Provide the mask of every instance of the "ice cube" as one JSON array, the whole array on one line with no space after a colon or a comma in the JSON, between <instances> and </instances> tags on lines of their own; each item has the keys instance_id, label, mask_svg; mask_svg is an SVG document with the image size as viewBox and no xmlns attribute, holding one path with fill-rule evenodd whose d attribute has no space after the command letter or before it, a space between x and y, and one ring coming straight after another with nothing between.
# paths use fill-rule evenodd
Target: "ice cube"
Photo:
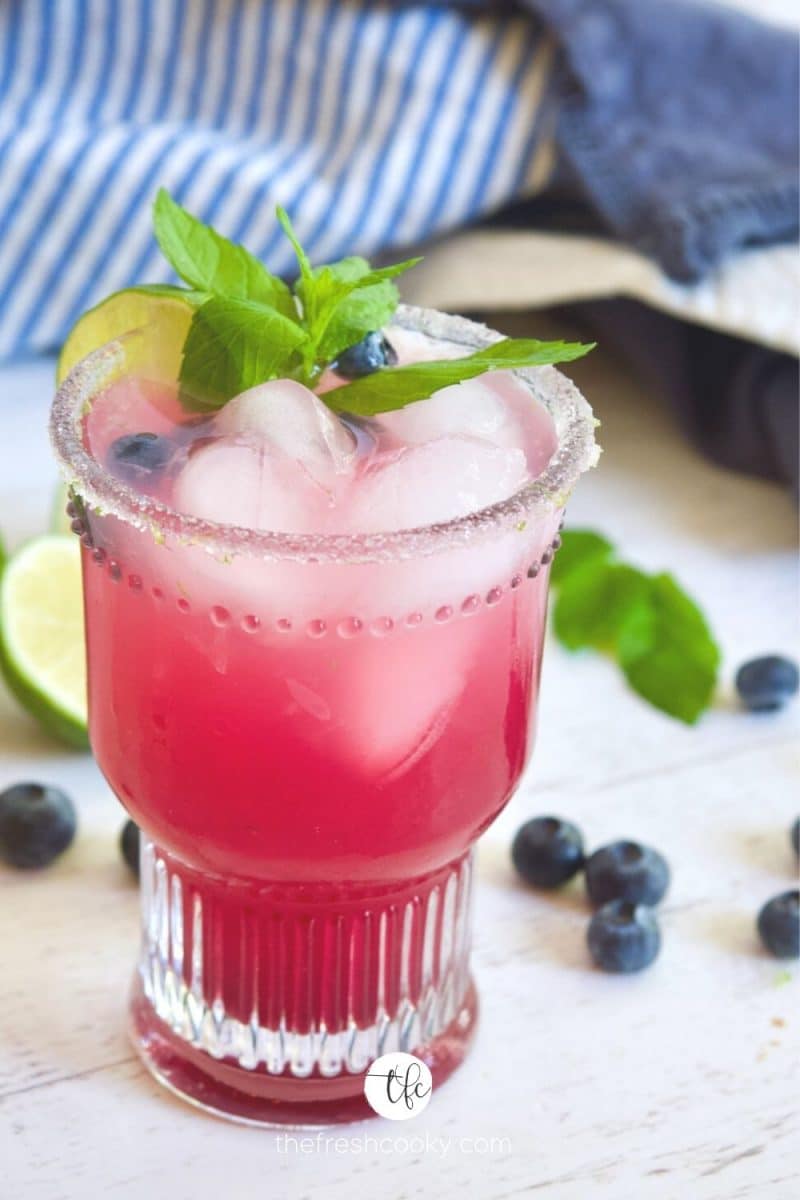
<instances>
[{"instance_id":1,"label":"ice cube","mask_svg":"<svg viewBox=\"0 0 800 1200\"><path fill-rule=\"evenodd\" d=\"M473 347L452 341L435 339L418 331L392 326L385 332L397 355L399 364L464 357L473 352Z\"/></svg>"},{"instance_id":2,"label":"ice cube","mask_svg":"<svg viewBox=\"0 0 800 1200\"><path fill-rule=\"evenodd\" d=\"M337 484L337 477L348 472L355 458L356 444L353 434L312 391L292 380L276 380L256 386L234 398L223 407L215 421L215 428L223 435L251 435L267 440L274 449L301 463L319 484L333 490Z\"/></svg>"},{"instance_id":3,"label":"ice cube","mask_svg":"<svg viewBox=\"0 0 800 1200\"><path fill-rule=\"evenodd\" d=\"M521 447L523 443L523 432L514 410L492 384L491 376L448 386L433 393L430 397L384 415L380 419L380 424L394 438L408 444L421 444L442 436L463 435L482 438L496 445L506 447Z\"/></svg>"},{"instance_id":4,"label":"ice cube","mask_svg":"<svg viewBox=\"0 0 800 1200\"><path fill-rule=\"evenodd\" d=\"M449 436L377 456L351 485L347 502L334 518L338 530L344 532L383 532L424 526L464 516L508 498L528 479L524 452L517 448L502 448L473 437Z\"/></svg>"},{"instance_id":5,"label":"ice cube","mask_svg":"<svg viewBox=\"0 0 800 1200\"><path fill-rule=\"evenodd\" d=\"M330 499L329 495L298 460L276 451L269 441L253 436L228 436L195 447L175 481L174 504L181 512L217 522L279 532L310 532L321 528Z\"/></svg>"},{"instance_id":6,"label":"ice cube","mask_svg":"<svg viewBox=\"0 0 800 1200\"><path fill-rule=\"evenodd\" d=\"M524 453L518 449L504 449L474 438L450 437L397 451L383 452L357 474L344 502L331 511L329 530L344 533L377 533L422 527L464 516L511 496L529 479ZM492 587L505 587L530 558L533 529L512 524L508 529L453 546L444 538L434 552L405 557L373 567L369 585L353 591L350 603L354 612L367 600L371 611L401 622L419 612L429 621L440 608L458 607L475 594L486 595Z\"/></svg>"},{"instance_id":7,"label":"ice cube","mask_svg":"<svg viewBox=\"0 0 800 1200\"><path fill-rule=\"evenodd\" d=\"M452 625L443 638L439 628L405 634L398 632L381 639L367 638L362 641L348 664L346 679L346 697L341 701L347 714L346 720L337 731L337 751L360 767L384 776L396 774L424 755L436 742L466 684L479 635L473 623L465 621L460 625Z\"/></svg>"},{"instance_id":8,"label":"ice cube","mask_svg":"<svg viewBox=\"0 0 800 1200\"><path fill-rule=\"evenodd\" d=\"M392 778L430 751L450 717L482 651L486 625L468 615L505 597L531 561L531 544L538 533L523 523L511 523L502 530L466 543L444 543L433 552L360 567L360 586L353 587L348 610L365 621L377 614L394 631L381 639L364 638L353 655L347 671L347 727L340 736L356 760ZM333 515L352 532L383 532L424 526L461 517L509 497L528 480L525 455L519 448L502 448L476 438L453 436L383 454L356 475L344 507Z\"/></svg>"},{"instance_id":9,"label":"ice cube","mask_svg":"<svg viewBox=\"0 0 800 1200\"><path fill-rule=\"evenodd\" d=\"M529 473L533 479L541 474L557 449L558 437L552 417L543 404L532 393L529 387L510 370L499 370L488 373L481 378L481 382L491 389L504 406L511 422L520 436L514 444L522 446L526 452Z\"/></svg>"},{"instance_id":10,"label":"ice cube","mask_svg":"<svg viewBox=\"0 0 800 1200\"><path fill-rule=\"evenodd\" d=\"M437 437L460 434L484 439L497 446L521 448L526 452L530 476L535 477L543 471L557 447L557 437L552 419L544 407L532 394L527 385L510 371L500 370L486 373L478 378L440 389L427 399L413 403L400 410L384 414L379 419L379 426L392 439L409 444L420 444Z\"/></svg>"}]
</instances>

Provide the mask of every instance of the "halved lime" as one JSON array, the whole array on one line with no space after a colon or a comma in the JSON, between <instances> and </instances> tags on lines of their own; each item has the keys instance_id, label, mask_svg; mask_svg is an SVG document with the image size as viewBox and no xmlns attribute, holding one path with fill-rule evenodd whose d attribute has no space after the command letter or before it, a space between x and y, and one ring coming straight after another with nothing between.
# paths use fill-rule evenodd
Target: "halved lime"
<instances>
[{"instance_id":1,"label":"halved lime","mask_svg":"<svg viewBox=\"0 0 800 1200\"><path fill-rule=\"evenodd\" d=\"M31 540L7 561L0 580L0 666L10 688L25 708L50 732L73 746L87 748L86 672L79 542L73 535L49 534Z\"/></svg>"},{"instance_id":2,"label":"halved lime","mask_svg":"<svg viewBox=\"0 0 800 1200\"><path fill-rule=\"evenodd\" d=\"M196 293L165 285L143 285L113 293L80 317L70 331L63 345L57 364L57 383L60 384L72 368L88 354L127 332L151 324L158 329L159 344L174 355L174 362L166 365L173 377L177 379L182 348L190 325L194 304L199 300Z\"/></svg>"}]
</instances>

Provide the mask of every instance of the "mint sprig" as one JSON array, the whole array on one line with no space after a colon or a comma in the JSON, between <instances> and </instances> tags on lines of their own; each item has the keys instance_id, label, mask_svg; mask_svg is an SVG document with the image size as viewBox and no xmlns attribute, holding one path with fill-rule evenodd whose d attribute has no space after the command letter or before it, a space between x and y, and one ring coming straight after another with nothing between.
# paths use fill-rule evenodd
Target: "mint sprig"
<instances>
[{"instance_id":1,"label":"mint sprig","mask_svg":"<svg viewBox=\"0 0 800 1200\"><path fill-rule=\"evenodd\" d=\"M317 267L311 265L286 212L280 206L275 213L296 254L300 275L291 287L272 273L245 248L230 241L194 217L161 189L154 204L154 233L165 256L187 288L170 287L171 294L181 294L195 310L183 349L180 377L182 399L187 407L203 411L216 410L238 393L270 379L287 377L313 388L324 370L346 349L388 324L400 300L393 279L419 262L418 258L376 269L358 255ZM491 369L524 367L572 360L586 354L593 345L523 339L507 339L465 358L426 362L402 367L390 367L327 392L323 399L333 410L370 417L426 398L441 387L466 380Z\"/></svg>"},{"instance_id":2,"label":"mint sprig","mask_svg":"<svg viewBox=\"0 0 800 1200\"><path fill-rule=\"evenodd\" d=\"M160 189L155 199L153 213L155 235L163 254L178 275L196 292L234 299L251 301L277 311L289 319L298 320L295 303L289 288L281 279L271 274L264 265L242 246L233 243L199 220L174 201L164 189Z\"/></svg>"},{"instance_id":3,"label":"mint sprig","mask_svg":"<svg viewBox=\"0 0 800 1200\"><path fill-rule=\"evenodd\" d=\"M361 378L326 393L324 400L336 411L363 416L371 416L398 409L430 396L433 391L470 379L491 370L529 367L573 360L581 357L593 349L593 344L566 343L562 341L544 342L533 339L505 339L463 358L427 361L388 369Z\"/></svg>"},{"instance_id":4,"label":"mint sprig","mask_svg":"<svg viewBox=\"0 0 800 1200\"><path fill-rule=\"evenodd\" d=\"M342 351L356 344L364 335L365 327L367 332L379 329L389 322L399 303L399 294L396 286L392 281L395 276L415 265L420 259L412 259L388 269L388 273L372 271L368 261L358 256L350 256L315 273L315 285L317 289L323 285L322 272L330 272L330 279L325 285L329 291L338 292L335 306L319 343L319 357L326 362L333 362Z\"/></svg>"},{"instance_id":5,"label":"mint sprig","mask_svg":"<svg viewBox=\"0 0 800 1200\"><path fill-rule=\"evenodd\" d=\"M569 530L564 532L562 547L553 564L552 581L556 594L553 625L556 636L570 650L592 648L615 657L631 687L653 706L688 724L694 724L710 705L718 677L720 652L703 613L669 573L649 574L617 559L614 546L605 537L590 530Z\"/></svg>"},{"instance_id":6,"label":"mint sprig","mask_svg":"<svg viewBox=\"0 0 800 1200\"><path fill-rule=\"evenodd\" d=\"M374 271L366 260L355 255L318 268L313 268L295 233L288 215L283 208L277 207L277 218L294 249L300 271L300 275L294 286L308 338L303 351L305 382L313 382L325 366L335 361L337 355L360 340L365 334L379 328L388 321L399 303L399 294L392 280L421 261L418 257Z\"/></svg>"}]
</instances>

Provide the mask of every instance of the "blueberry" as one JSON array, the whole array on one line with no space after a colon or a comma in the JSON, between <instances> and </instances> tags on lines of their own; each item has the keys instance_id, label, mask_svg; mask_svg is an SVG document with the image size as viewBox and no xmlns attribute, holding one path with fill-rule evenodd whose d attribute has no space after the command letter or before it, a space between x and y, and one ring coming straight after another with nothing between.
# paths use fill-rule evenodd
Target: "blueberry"
<instances>
[{"instance_id":1,"label":"blueberry","mask_svg":"<svg viewBox=\"0 0 800 1200\"><path fill-rule=\"evenodd\" d=\"M132 820L128 818L122 829L119 841L121 853L125 862L138 879L140 872L140 861L139 857L140 843L140 831L138 825Z\"/></svg>"},{"instance_id":2,"label":"blueberry","mask_svg":"<svg viewBox=\"0 0 800 1200\"><path fill-rule=\"evenodd\" d=\"M797 664L786 658L774 655L749 660L738 669L735 679L735 686L745 707L752 711L774 711L780 709L797 693L800 680Z\"/></svg>"},{"instance_id":3,"label":"blueberry","mask_svg":"<svg viewBox=\"0 0 800 1200\"><path fill-rule=\"evenodd\" d=\"M13 866L23 868L35 868L47 866L71 844L76 832L76 815L73 803L64 792L56 788L35 783L21 783L8 788L0 794L0 856Z\"/></svg>"},{"instance_id":4,"label":"blueberry","mask_svg":"<svg viewBox=\"0 0 800 1200\"><path fill-rule=\"evenodd\" d=\"M571 823L552 816L542 816L530 820L521 826L514 839L511 852L514 865L520 876L528 883L541 888L556 888L568 881L579 871L584 862L583 839L579 830Z\"/></svg>"},{"instance_id":5,"label":"blueberry","mask_svg":"<svg viewBox=\"0 0 800 1200\"><path fill-rule=\"evenodd\" d=\"M796 855L800 856L800 817L798 817L793 824L790 831L790 839Z\"/></svg>"},{"instance_id":6,"label":"blueberry","mask_svg":"<svg viewBox=\"0 0 800 1200\"><path fill-rule=\"evenodd\" d=\"M623 900L634 904L655 905L662 899L669 885L670 873L666 860L656 850L632 841L618 841L598 849L588 859L585 865L585 875L587 891L592 904L597 907L613 900Z\"/></svg>"},{"instance_id":7,"label":"blueberry","mask_svg":"<svg viewBox=\"0 0 800 1200\"><path fill-rule=\"evenodd\" d=\"M342 352L333 366L336 373L345 378L356 379L373 373L386 366L394 365L397 361L397 354L382 332L369 332L360 342Z\"/></svg>"},{"instance_id":8,"label":"blueberry","mask_svg":"<svg viewBox=\"0 0 800 1200\"><path fill-rule=\"evenodd\" d=\"M794 889L775 897L766 903L759 912L757 923L758 931L763 945L774 956L781 959L791 959L800 958L800 890Z\"/></svg>"},{"instance_id":9,"label":"blueberry","mask_svg":"<svg viewBox=\"0 0 800 1200\"><path fill-rule=\"evenodd\" d=\"M595 964L604 971L615 973L632 973L643 969L651 964L658 955L661 944L661 935L656 916L651 908L624 900L617 899L604 904L593 916L589 924L587 935L588 948Z\"/></svg>"},{"instance_id":10,"label":"blueberry","mask_svg":"<svg viewBox=\"0 0 800 1200\"><path fill-rule=\"evenodd\" d=\"M129 481L137 481L161 471L169 462L174 452L174 447L170 439L151 432L140 432L119 437L111 444L110 455L113 461L113 466L121 476Z\"/></svg>"}]
</instances>

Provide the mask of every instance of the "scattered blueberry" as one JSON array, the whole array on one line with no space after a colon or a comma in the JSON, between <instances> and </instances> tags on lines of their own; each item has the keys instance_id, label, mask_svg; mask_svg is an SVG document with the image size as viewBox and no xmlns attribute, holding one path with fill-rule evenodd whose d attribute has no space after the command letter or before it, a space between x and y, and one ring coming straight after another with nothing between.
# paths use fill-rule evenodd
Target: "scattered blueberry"
<instances>
[{"instance_id":1,"label":"scattered blueberry","mask_svg":"<svg viewBox=\"0 0 800 1200\"><path fill-rule=\"evenodd\" d=\"M47 866L69 846L75 836L77 820L73 803L65 793L56 788L35 783L21 783L8 788L0 794L0 856L13 866L23 868L35 868Z\"/></svg>"},{"instance_id":2,"label":"scattered blueberry","mask_svg":"<svg viewBox=\"0 0 800 1200\"><path fill-rule=\"evenodd\" d=\"M632 973L643 969L651 964L658 955L661 944L661 935L656 916L651 908L621 899L615 899L603 905L593 916L588 927L587 938L588 947L594 963L604 971L615 973Z\"/></svg>"},{"instance_id":3,"label":"scattered blueberry","mask_svg":"<svg viewBox=\"0 0 800 1200\"><path fill-rule=\"evenodd\" d=\"M512 860L519 875L528 883L541 888L556 888L568 881L580 870L584 862L583 838L579 830L571 823L552 816L543 816L531 819L520 827L512 844Z\"/></svg>"},{"instance_id":4,"label":"scattered blueberry","mask_svg":"<svg viewBox=\"0 0 800 1200\"><path fill-rule=\"evenodd\" d=\"M790 831L791 842L796 855L800 856L800 817L798 817L793 824Z\"/></svg>"},{"instance_id":5,"label":"scattered blueberry","mask_svg":"<svg viewBox=\"0 0 800 1200\"><path fill-rule=\"evenodd\" d=\"M140 841L140 831L138 826L132 819L128 819L123 826L120 836L120 848L123 859L138 879L140 872L140 861L139 857Z\"/></svg>"},{"instance_id":6,"label":"scattered blueberry","mask_svg":"<svg viewBox=\"0 0 800 1200\"><path fill-rule=\"evenodd\" d=\"M169 462L174 452L173 443L166 437L150 432L122 435L111 444L110 455L119 474L130 481L136 481L163 470Z\"/></svg>"},{"instance_id":7,"label":"scattered blueberry","mask_svg":"<svg viewBox=\"0 0 800 1200\"><path fill-rule=\"evenodd\" d=\"M657 905L669 887L670 875L668 864L661 854L651 848L632 841L619 841L600 848L589 857L585 865L585 875L587 891L592 904L597 907L613 900L623 900L635 905Z\"/></svg>"},{"instance_id":8,"label":"scattered blueberry","mask_svg":"<svg viewBox=\"0 0 800 1200\"><path fill-rule=\"evenodd\" d=\"M773 655L751 660L743 664L736 673L735 686L744 705L751 711L775 711L782 707L797 693L800 681L797 664L787 658Z\"/></svg>"},{"instance_id":9,"label":"scattered blueberry","mask_svg":"<svg viewBox=\"0 0 800 1200\"><path fill-rule=\"evenodd\" d=\"M373 373L386 366L394 365L397 361L397 354L382 332L369 332L360 342L342 352L333 366L334 372L347 379L356 379Z\"/></svg>"},{"instance_id":10,"label":"scattered blueberry","mask_svg":"<svg viewBox=\"0 0 800 1200\"><path fill-rule=\"evenodd\" d=\"M773 956L783 959L794 959L800 957L800 890L794 889L775 897L764 905L758 915L757 924L759 935L765 947Z\"/></svg>"}]
</instances>

